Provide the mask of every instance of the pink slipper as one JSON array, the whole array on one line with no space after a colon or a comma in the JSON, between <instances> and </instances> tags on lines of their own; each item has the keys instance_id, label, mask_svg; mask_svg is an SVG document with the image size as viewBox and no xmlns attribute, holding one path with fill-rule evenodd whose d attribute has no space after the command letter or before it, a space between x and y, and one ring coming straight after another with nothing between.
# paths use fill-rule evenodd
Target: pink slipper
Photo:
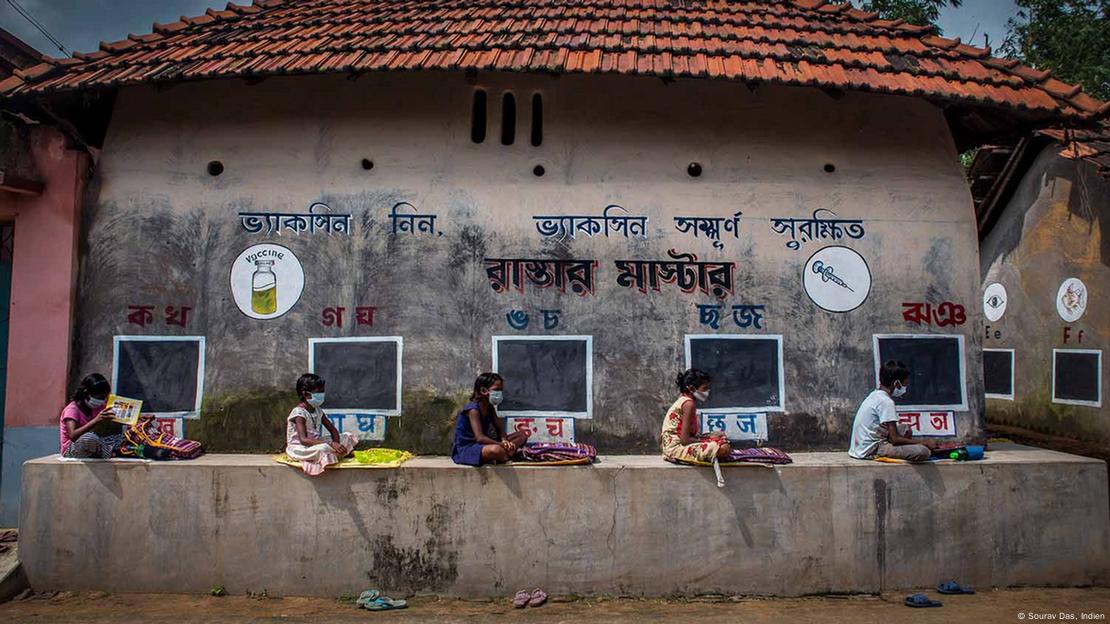
<instances>
[{"instance_id":1,"label":"pink slipper","mask_svg":"<svg viewBox=\"0 0 1110 624\"><path fill-rule=\"evenodd\" d=\"M524 608L528 606L531 598L531 596L527 590L519 590L513 598L513 606L516 608Z\"/></svg>"},{"instance_id":2,"label":"pink slipper","mask_svg":"<svg viewBox=\"0 0 1110 624\"><path fill-rule=\"evenodd\" d=\"M532 592L528 601L528 607L538 607L544 605L548 597L546 593L541 588L536 588Z\"/></svg>"}]
</instances>

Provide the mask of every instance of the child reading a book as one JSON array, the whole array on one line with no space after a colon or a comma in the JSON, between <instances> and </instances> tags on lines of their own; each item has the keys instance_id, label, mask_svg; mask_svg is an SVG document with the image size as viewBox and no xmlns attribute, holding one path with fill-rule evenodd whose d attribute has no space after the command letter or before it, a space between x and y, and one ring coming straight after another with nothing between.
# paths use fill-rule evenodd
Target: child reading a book
<instances>
[{"instance_id":1,"label":"child reading a book","mask_svg":"<svg viewBox=\"0 0 1110 624\"><path fill-rule=\"evenodd\" d=\"M108 423L115 414L113 410L105 408L111 389L110 384L104 376L94 372L84 378L72 396L72 401L63 408L59 420L60 444L60 454L66 458L85 458L106 459L112 457L123 442L123 436L118 427L106 426L101 423ZM116 433L106 433L105 429L110 431L114 429Z\"/></svg>"},{"instance_id":2,"label":"child reading a book","mask_svg":"<svg viewBox=\"0 0 1110 624\"><path fill-rule=\"evenodd\" d=\"M857 459L871 459L878 457L927 462L935 445L930 441L913 439L908 430L900 429L898 425L899 419L893 398L901 397L907 392L910 372L904 363L890 359L879 370L879 387L871 392L859 407L854 420L849 452L850 456Z\"/></svg>"}]
</instances>

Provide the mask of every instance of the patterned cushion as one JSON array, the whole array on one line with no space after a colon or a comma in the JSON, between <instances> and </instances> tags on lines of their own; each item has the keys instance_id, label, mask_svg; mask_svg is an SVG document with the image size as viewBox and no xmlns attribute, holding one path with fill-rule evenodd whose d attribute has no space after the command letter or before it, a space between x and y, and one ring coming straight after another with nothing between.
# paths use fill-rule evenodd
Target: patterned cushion
<instances>
[{"instance_id":1,"label":"patterned cushion","mask_svg":"<svg viewBox=\"0 0 1110 624\"><path fill-rule=\"evenodd\" d=\"M728 457L720 460L722 463L728 462L764 463L777 464L789 464L793 461L786 452L772 447L754 447L756 448L738 449L732 449Z\"/></svg>"},{"instance_id":2,"label":"patterned cushion","mask_svg":"<svg viewBox=\"0 0 1110 624\"><path fill-rule=\"evenodd\" d=\"M519 459L525 461L548 462L583 459L595 460L597 455L596 449L589 444L581 443L536 443L525 445L519 452Z\"/></svg>"}]
</instances>

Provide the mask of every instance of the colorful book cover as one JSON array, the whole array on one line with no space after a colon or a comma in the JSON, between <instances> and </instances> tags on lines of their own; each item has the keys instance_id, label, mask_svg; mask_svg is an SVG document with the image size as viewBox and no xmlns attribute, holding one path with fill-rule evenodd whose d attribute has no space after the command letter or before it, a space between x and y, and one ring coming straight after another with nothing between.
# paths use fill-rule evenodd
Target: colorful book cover
<instances>
[{"instance_id":1,"label":"colorful book cover","mask_svg":"<svg viewBox=\"0 0 1110 624\"><path fill-rule=\"evenodd\" d=\"M141 413L142 400L129 398L111 394L108 399L105 409L112 409L116 412L112 420L127 425L132 425L137 422Z\"/></svg>"}]
</instances>

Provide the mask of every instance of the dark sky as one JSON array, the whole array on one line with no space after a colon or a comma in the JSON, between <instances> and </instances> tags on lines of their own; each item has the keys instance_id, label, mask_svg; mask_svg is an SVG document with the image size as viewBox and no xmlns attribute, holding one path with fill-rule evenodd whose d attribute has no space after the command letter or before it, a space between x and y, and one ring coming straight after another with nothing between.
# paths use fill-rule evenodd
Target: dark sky
<instances>
[{"instance_id":1,"label":"dark sky","mask_svg":"<svg viewBox=\"0 0 1110 624\"><path fill-rule=\"evenodd\" d=\"M89 52L97 50L100 40L113 41L125 38L130 33L143 34L151 32L153 22L174 21L182 15L192 16L201 15L209 7L222 9L227 3L207 0L16 0L71 51ZM1017 12L1012 0L965 0L959 9L945 9L939 24L947 37L960 37L966 42L983 45L983 32L989 33L992 47L996 49L1004 37L1006 20ZM8 4L8 0L0 0L0 25L39 50L53 56L62 55L46 38L41 35ZM244 5L249 0L239 0ZM974 33L974 42L969 40Z\"/></svg>"}]
</instances>

